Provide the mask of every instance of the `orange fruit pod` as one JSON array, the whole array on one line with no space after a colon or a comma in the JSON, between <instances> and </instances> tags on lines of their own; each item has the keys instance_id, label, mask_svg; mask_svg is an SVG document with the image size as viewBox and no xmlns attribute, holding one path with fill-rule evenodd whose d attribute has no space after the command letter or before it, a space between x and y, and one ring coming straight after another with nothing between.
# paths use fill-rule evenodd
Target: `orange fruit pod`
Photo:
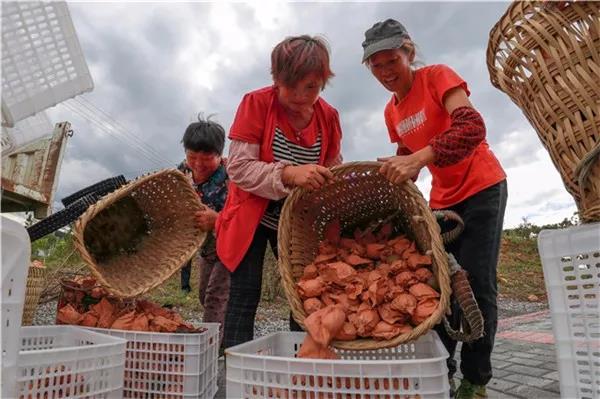
<instances>
[{"instance_id":1,"label":"orange fruit pod","mask_svg":"<svg viewBox=\"0 0 600 399\"><path fill-rule=\"evenodd\" d=\"M58 324L62 324L75 325L79 324L83 318L83 315L78 312L71 304L67 304L58 310L57 315L57 320Z\"/></svg>"},{"instance_id":2,"label":"orange fruit pod","mask_svg":"<svg viewBox=\"0 0 600 399\"><path fill-rule=\"evenodd\" d=\"M302 280L297 283L298 291L301 297L304 298L316 297L320 295L323 291L325 287L323 280L319 277L309 280Z\"/></svg>"}]
</instances>

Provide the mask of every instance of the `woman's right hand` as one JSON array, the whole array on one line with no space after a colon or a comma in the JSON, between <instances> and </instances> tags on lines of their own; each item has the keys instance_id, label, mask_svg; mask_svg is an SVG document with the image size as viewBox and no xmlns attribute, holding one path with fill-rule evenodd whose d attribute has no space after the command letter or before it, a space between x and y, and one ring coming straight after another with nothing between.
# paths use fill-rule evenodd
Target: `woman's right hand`
<instances>
[{"instance_id":1,"label":"woman's right hand","mask_svg":"<svg viewBox=\"0 0 600 399\"><path fill-rule=\"evenodd\" d=\"M216 220L218 216L217 212L205 206L204 209L195 213L196 224L204 231L210 231L214 229Z\"/></svg>"},{"instance_id":2,"label":"woman's right hand","mask_svg":"<svg viewBox=\"0 0 600 399\"><path fill-rule=\"evenodd\" d=\"M300 187L311 190L315 190L320 188L334 180L334 176L328 168L314 164L305 164L307 165L291 166L286 166L282 172L282 181L287 186Z\"/></svg>"}]
</instances>

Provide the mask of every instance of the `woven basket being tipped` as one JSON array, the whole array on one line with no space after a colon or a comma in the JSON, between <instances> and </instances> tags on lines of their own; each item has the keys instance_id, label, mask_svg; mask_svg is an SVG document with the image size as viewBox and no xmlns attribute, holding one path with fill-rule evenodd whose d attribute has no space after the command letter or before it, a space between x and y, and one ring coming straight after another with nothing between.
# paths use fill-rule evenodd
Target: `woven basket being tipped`
<instances>
[{"instance_id":1,"label":"woven basket being tipped","mask_svg":"<svg viewBox=\"0 0 600 399\"><path fill-rule=\"evenodd\" d=\"M183 264L192 257L204 241L207 234L196 225L193 214L203 208L194 189L184 174L174 169L166 169L137 179L109 194L90 207L75 223L74 236L75 247L99 283L114 295L124 298L138 296L159 285L180 269Z\"/></svg>"},{"instance_id":2,"label":"woven basket being tipped","mask_svg":"<svg viewBox=\"0 0 600 399\"><path fill-rule=\"evenodd\" d=\"M539 137L561 175L567 190L575 199L582 220L587 222L600 221L600 84L600 3L595 1L559 2L540 2L518 1L512 4L491 31L487 52L487 63L492 84L509 96L516 105L520 107L537 132Z\"/></svg>"},{"instance_id":3,"label":"woven basket being tipped","mask_svg":"<svg viewBox=\"0 0 600 399\"><path fill-rule=\"evenodd\" d=\"M287 198L281 213L278 232L279 269L282 277L284 289L295 320L302 326L306 315L302 302L296 290L296 283L301 278L305 266L312 263L317 253L319 243L323 238L325 226L331 221L338 219L343 229L363 225L382 219L400 210L402 230L415 241L420 252L431 254L433 272L441 291L440 302L436 311L427 319L410 332L389 340L358 339L353 341L335 341L331 344L339 349L360 350L368 350L396 346L405 342L414 340L428 331L439 322L449 306L451 290L447 256L442 243L439 225L420 192L411 181L398 185L391 184L377 171L382 164L375 162L354 162L331 168L337 180L318 191L295 189Z\"/></svg>"}]
</instances>

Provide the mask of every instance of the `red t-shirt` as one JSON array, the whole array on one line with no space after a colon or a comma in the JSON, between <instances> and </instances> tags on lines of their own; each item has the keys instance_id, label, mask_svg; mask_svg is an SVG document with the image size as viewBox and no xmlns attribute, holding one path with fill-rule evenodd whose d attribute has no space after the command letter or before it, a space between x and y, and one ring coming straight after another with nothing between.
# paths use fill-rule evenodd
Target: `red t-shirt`
<instances>
[{"instance_id":1,"label":"red t-shirt","mask_svg":"<svg viewBox=\"0 0 600 399\"><path fill-rule=\"evenodd\" d=\"M328 136L322 138L324 143L327 142L323 159L327 161L336 158L340 152L341 134L338 112L322 98L318 99L314 106L315 111L309 125L303 129L299 139L294 133L286 114L277 99L275 86L270 86L246 94L239 106L228 137L233 140L238 140L254 144L265 144L265 127L270 123L279 128L291 142L308 148L316 142L319 132ZM275 120L270 121L271 117Z\"/></svg>"},{"instance_id":2,"label":"red t-shirt","mask_svg":"<svg viewBox=\"0 0 600 399\"><path fill-rule=\"evenodd\" d=\"M413 153L427 146L434 137L446 131L451 126L451 118L443 103L443 97L448 90L461 86L469 96L470 95L466 82L446 65L430 65L416 70L412 87L407 95L399 102L393 94L384 111L385 121L391 141L407 147ZM429 204L434 209L446 208L456 204L484 189L504 180L506 176L500 164L490 149L485 138L469 156L456 164L440 168L429 163L428 168L432 175L432 187Z\"/></svg>"}]
</instances>

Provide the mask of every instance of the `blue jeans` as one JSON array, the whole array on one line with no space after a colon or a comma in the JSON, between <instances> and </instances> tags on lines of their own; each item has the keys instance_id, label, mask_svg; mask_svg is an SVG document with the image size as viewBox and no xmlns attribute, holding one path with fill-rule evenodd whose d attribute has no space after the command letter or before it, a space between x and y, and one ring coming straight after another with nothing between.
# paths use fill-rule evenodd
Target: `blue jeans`
<instances>
[{"instance_id":1,"label":"blue jeans","mask_svg":"<svg viewBox=\"0 0 600 399\"><path fill-rule=\"evenodd\" d=\"M447 245L446 250L454 255L463 269L467 271L473 292L484 319L484 336L477 340L462 345L460 369L464 377L473 384L486 385L492 377L491 353L492 353L497 326L497 283L496 274L507 194L507 184L504 180L475 194L461 202L447 209L457 212L464 219L465 229L457 240ZM449 377L452 378L457 368L457 363L454 357L457 342L448 336L441 323L435 328L450 355L448 361ZM450 323L455 329L459 327L460 311L457 304L452 302L452 314L449 318Z\"/></svg>"}]
</instances>

